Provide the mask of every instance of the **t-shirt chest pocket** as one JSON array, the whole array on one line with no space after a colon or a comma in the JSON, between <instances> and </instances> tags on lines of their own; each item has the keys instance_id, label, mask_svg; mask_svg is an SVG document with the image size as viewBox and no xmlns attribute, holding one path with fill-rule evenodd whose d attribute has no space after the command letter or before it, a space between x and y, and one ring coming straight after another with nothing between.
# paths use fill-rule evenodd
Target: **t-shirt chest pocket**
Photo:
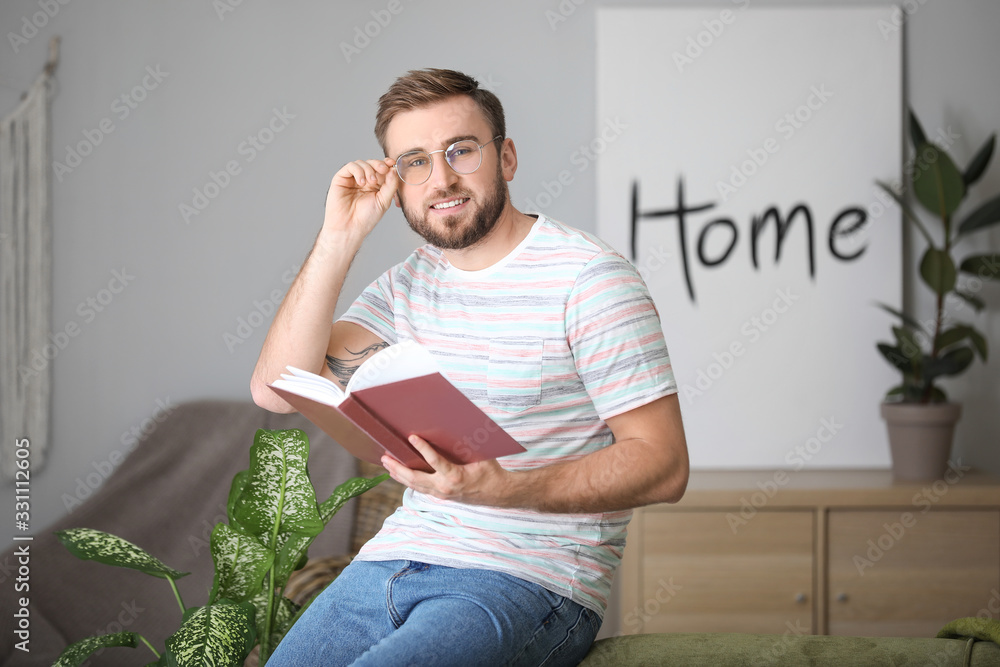
<instances>
[{"instance_id":1,"label":"t-shirt chest pocket","mask_svg":"<svg viewBox=\"0 0 1000 667\"><path fill-rule=\"evenodd\" d=\"M519 412L539 404L541 395L542 362L544 341L540 338L495 339L490 342L487 381L487 391L489 403L493 407L506 412Z\"/></svg>"}]
</instances>

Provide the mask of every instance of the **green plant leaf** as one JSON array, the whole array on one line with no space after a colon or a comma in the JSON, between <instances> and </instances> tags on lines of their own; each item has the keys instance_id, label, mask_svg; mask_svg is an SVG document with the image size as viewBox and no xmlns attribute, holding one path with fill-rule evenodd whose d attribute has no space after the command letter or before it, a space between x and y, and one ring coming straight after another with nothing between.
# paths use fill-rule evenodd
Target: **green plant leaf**
<instances>
[{"instance_id":1,"label":"green plant leaf","mask_svg":"<svg viewBox=\"0 0 1000 667\"><path fill-rule=\"evenodd\" d=\"M924 376L927 382L932 382L936 377L957 375L962 372L972 363L974 356L972 349L968 347L960 347L951 349L941 356L935 359L928 359L924 366Z\"/></svg>"},{"instance_id":2,"label":"green plant leaf","mask_svg":"<svg viewBox=\"0 0 1000 667\"><path fill-rule=\"evenodd\" d=\"M188 620L202 608L195 605L195 607L187 607L182 615L181 624L182 624Z\"/></svg>"},{"instance_id":3,"label":"green plant leaf","mask_svg":"<svg viewBox=\"0 0 1000 667\"><path fill-rule=\"evenodd\" d=\"M920 146L927 143L926 135L915 113L914 113L912 109L909 112L909 127L911 140L916 150L919 149Z\"/></svg>"},{"instance_id":4,"label":"green plant leaf","mask_svg":"<svg viewBox=\"0 0 1000 667\"><path fill-rule=\"evenodd\" d=\"M329 497L319 505L320 514L325 524L351 499L360 495L373 488L389 478L387 473L371 478L356 477L351 478L337 486Z\"/></svg>"},{"instance_id":5,"label":"green plant leaf","mask_svg":"<svg viewBox=\"0 0 1000 667\"><path fill-rule=\"evenodd\" d=\"M67 646L52 667L76 667L80 665L94 652L103 648L120 647L136 648L139 638L135 632L120 632L116 633L89 637Z\"/></svg>"},{"instance_id":6,"label":"green plant leaf","mask_svg":"<svg viewBox=\"0 0 1000 667\"><path fill-rule=\"evenodd\" d=\"M250 474L250 470L243 470L236 474L233 479L228 497L226 506L228 519L231 524L236 523L234 512L236 503L239 497L242 493L249 479Z\"/></svg>"},{"instance_id":7,"label":"green plant leaf","mask_svg":"<svg viewBox=\"0 0 1000 667\"><path fill-rule=\"evenodd\" d=\"M921 402L925 385L914 381L912 376L905 376L904 383L889 390L884 399L891 402L916 403Z\"/></svg>"},{"instance_id":8,"label":"green plant leaf","mask_svg":"<svg viewBox=\"0 0 1000 667\"><path fill-rule=\"evenodd\" d=\"M914 365L912 359L906 356L899 347L893 346L887 343L878 343L877 348L888 361L893 366L904 373L912 373L914 369Z\"/></svg>"},{"instance_id":9,"label":"green plant leaf","mask_svg":"<svg viewBox=\"0 0 1000 667\"><path fill-rule=\"evenodd\" d=\"M959 268L964 273L975 275L980 278L989 280L1000 279L1000 255L994 254L992 255L983 255L971 256L962 261Z\"/></svg>"},{"instance_id":10,"label":"green plant leaf","mask_svg":"<svg viewBox=\"0 0 1000 667\"><path fill-rule=\"evenodd\" d=\"M60 542L75 556L83 560L91 560L110 565L138 570L155 577L177 579L190 574L172 569L139 547L117 536L93 529L85 528L73 528L59 531L55 533Z\"/></svg>"},{"instance_id":11,"label":"green plant leaf","mask_svg":"<svg viewBox=\"0 0 1000 667\"><path fill-rule=\"evenodd\" d=\"M301 607L287 597L274 595L275 603L274 609L275 617L272 627L270 647L275 647L290 627L292 621ZM265 585L250 601L256 608L256 624L255 629L258 639L263 639L265 630L264 628L270 594Z\"/></svg>"},{"instance_id":12,"label":"green plant leaf","mask_svg":"<svg viewBox=\"0 0 1000 667\"><path fill-rule=\"evenodd\" d=\"M283 589L292 573L303 566L303 559L307 552L309 547L314 540L315 536L299 533L286 533L279 536L276 551L276 556L274 564L275 585L279 590Z\"/></svg>"},{"instance_id":13,"label":"green plant leaf","mask_svg":"<svg viewBox=\"0 0 1000 667\"><path fill-rule=\"evenodd\" d=\"M952 293L966 302L977 312L981 311L985 307L985 303L978 297L974 294L960 289L955 289Z\"/></svg>"},{"instance_id":14,"label":"green plant leaf","mask_svg":"<svg viewBox=\"0 0 1000 667\"><path fill-rule=\"evenodd\" d=\"M931 402L938 403L942 403L947 402L948 399L946 394L943 390L936 386L931 386Z\"/></svg>"},{"instance_id":15,"label":"green plant leaf","mask_svg":"<svg viewBox=\"0 0 1000 667\"><path fill-rule=\"evenodd\" d=\"M302 567L302 561L315 536L299 533L293 533L279 537L275 565L275 586L282 589L293 571ZM319 514L324 526L349 500L364 493L389 478L388 473L372 478L351 478L337 486L329 497L319 505Z\"/></svg>"},{"instance_id":16,"label":"green plant leaf","mask_svg":"<svg viewBox=\"0 0 1000 667\"><path fill-rule=\"evenodd\" d=\"M927 384L925 392L925 388L917 385L910 385L901 401L905 403L919 404L938 403L948 402L947 396L943 390L936 386Z\"/></svg>"},{"instance_id":17,"label":"green plant leaf","mask_svg":"<svg viewBox=\"0 0 1000 667\"><path fill-rule=\"evenodd\" d=\"M914 194L916 198L925 208L943 221L955 211L964 197L965 189L961 174L948 154L933 143L926 143L919 148L912 180Z\"/></svg>"},{"instance_id":18,"label":"green plant leaf","mask_svg":"<svg viewBox=\"0 0 1000 667\"><path fill-rule=\"evenodd\" d=\"M885 399L891 402L901 400L904 393L905 389L904 385L898 385L888 390L885 396Z\"/></svg>"},{"instance_id":19,"label":"green plant leaf","mask_svg":"<svg viewBox=\"0 0 1000 667\"><path fill-rule=\"evenodd\" d=\"M958 235L963 236L968 234L1000 223L1000 195L997 195L983 203L965 218L958 226Z\"/></svg>"},{"instance_id":20,"label":"green plant leaf","mask_svg":"<svg viewBox=\"0 0 1000 667\"><path fill-rule=\"evenodd\" d=\"M275 620L273 625L271 646L275 648L290 628L296 618L300 606L288 598L283 596L277 600Z\"/></svg>"},{"instance_id":21,"label":"green plant leaf","mask_svg":"<svg viewBox=\"0 0 1000 667\"><path fill-rule=\"evenodd\" d=\"M967 188L979 180L985 171L990 161L995 145L996 134L992 134L974 157L963 173L963 179Z\"/></svg>"},{"instance_id":22,"label":"green plant leaf","mask_svg":"<svg viewBox=\"0 0 1000 667\"><path fill-rule=\"evenodd\" d=\"M955 287L957 272L952 259L948 253L943 250L931 247L926 250L920 265L920 273L927 285L939 295L944 295Z\"/></svg>"},{"instance_id":23,"label":"green plant leaf","mask_svg":"<svg viewBox=\"0 0 1000 667\"><path fill-rule=\"evenodd\" d=\"M914 329L919 330L922 328L920 323L913 318L900 311L882 303L877 303L878 306L887 312L901 319L905 324Z\"/></svg>"},{"instance_id":24,"label":"green plant leaf","mask_svg":"<svg viewBox=\"0 0 1000 667\"><path fill-rule=\"evenodd\" d=\"M970 336L971 328L965 325L958 325L940 333L935 341L935 345L938 350L942 350L967 338Z\"/></svg>"},{"instance_id":25,"label":"green plant leaf","mask_svg":"<svg viewBox=\"0 0 1000 667\"><path fill-rule=\"evenodd\" d=\"M211 552L215 567L215 575L210 600L212 602L219 598L226 598L238 602L245 601L258 592L261 588L265 575L274 562L275 554L255 536L244 534L223 523L218 523L211 534Z\"/></svg>"},{"instance_id":26,"label":"green plant leaf","mask_svg":"<svg viewBox=\"0 0 1000 667\"><path fill-rule=\"evenodd\" d=\"M218 603L198 608L166 642L168 662L172 667L202 667L206 665L217 667L242 667L244 661L256 643L255 610L251 603L233 603L224 599Z\"/></svg>"},{"instance_id":27,"label":"green plant leaf","mask_svg":"<svg viewBox=\"0 0 1000 667\"><path fill-rule=\"evenodd\" d=\"M975 349L979 354L982 361L987 361L988 355L988 344L986 339L980 332L969 326L969 337L972 342Z\"/></svg>"},{"instance_id":28,"label":"green plant leaf","mask_svg":"<svg viewBox=\"0 0 1000 667\"><path fill-rule=\"evenodd\" d=\"M247 483L234 505L234 518L255 535L294 532L318 535L322 528L314 489L309 479L307 466L309 447L307 435L299 429L272 431L259 429L250 453L251 463Z\"/></svg>"},{"instance_id":29,"label":"green plant leaf","mask_svg":"<svg viewBox=\"0 0 1000 667\"><path fill-rule=\"evenodd\" d=\"M928 245L933 245L933 240L928 231L919 218L903 197L899 194L889 185L881 181L876 181L877 185L893 198L900 207L903 213L905 218L915 225L924 238Z\"/></svg>"},{"instance_id":30,"label":"green plant leaf","mask_svg":"<svg viewBox=\"0 0 1000 667\"><path fill-rule=\"evenodd\" d=\"M897 348L906 358L911 360L918 365L923 355L923 351L913 331L907 328L894 326L892 329L897 341Z\"/></svg>"}]
</instances>

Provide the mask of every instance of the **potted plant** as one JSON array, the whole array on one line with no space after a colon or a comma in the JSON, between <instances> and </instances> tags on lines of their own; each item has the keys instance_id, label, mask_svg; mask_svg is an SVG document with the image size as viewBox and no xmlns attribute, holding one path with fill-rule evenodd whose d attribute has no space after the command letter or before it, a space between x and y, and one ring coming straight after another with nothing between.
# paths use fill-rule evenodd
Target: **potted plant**
<instances>
[{"instance_id":1,"label":"potted plant","mask_svg":"<svg viewBox=\"0 0 1000 667\"><path fill-rule=\"evenodd\" d=\"M337 487L328 499L318 503L307 469L309 442L303 430L258 430L250 454L250 468L234 476L227 503L228 523L220 522L213 528L210 543L215 569L214 583L204 606L186 606L174 582L188 573L175 571L139 547L119 537L89 528L76 528L57 532L59 539L77 558L134 569L168 581L178 603L178 629L159 650L140 634L128 631L89 637L67 647L53 667L79 666L96 650L111 647L147 647L150 666L191 667L242 667L250 652L259 645L259 664L264 665L278 642L306 608L311 599L301 607L284 595L291 574L306 564L308 547L337 511L351 498L362 494L388 478L388 473L370 478L352 478Z\"/></svg>"},{"instance_id":2,"label":"potted plant","mask_svg":"<svg viewBox=\"0 0 1000 667\"><path fill-rule=\"evenodd\" d=\"M964 170L960 170L944 148L929 140L912 110L909 116L909 133L915 155L906 170L914 200L935 220L932 232L910 206L900 191L881 181L877 184L898 202L904 215L927 243L919 264L919 277L936 299L935 317L925 323L883 304L879 305L900 320L892 329L894 342L878 342L878 350L902 375L902 383L889 390L880 409L888 427L894 475L897 479L912 480L937 479L945 472L955 426L962 406L949 401L938 380L965 372L977 355L985 362L989 350L984 336L969 324L953 319L949 310L971 308L978 313L985 305L977 295L983 280L1000 278L1000 254L974 254L958 261L954 255L957 241L1000 222L1000 196L992 197L958 222L955 215L972 187L984 174L994 152L995 134L991 135ZM972 277L964 284L960 284L959 273Z\"/></svg>"}]
</instances>

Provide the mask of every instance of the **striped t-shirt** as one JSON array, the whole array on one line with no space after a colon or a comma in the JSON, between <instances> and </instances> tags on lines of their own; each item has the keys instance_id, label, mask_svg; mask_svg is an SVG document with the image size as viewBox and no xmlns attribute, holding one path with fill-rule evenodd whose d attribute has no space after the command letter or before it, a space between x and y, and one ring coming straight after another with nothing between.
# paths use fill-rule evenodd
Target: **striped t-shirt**
<instances>
[{"instance_id":1,"label":"striped t-shirt","mask_svg":"<svg viewBox=\"0 0 1000 667\"><path fill-rule=\"evenodd\" d=\"M613 435L604 420L677 391L657 312L643 282L633 265L597 238L540 215L523 241L501 261L481 271L463 271L451 265L439 249L425 245L370 284L341 319L359 324L391 344L410 339L429 349L446 377L528 451L498 459L506 470L528 469L582 456L613 444ZM437 498L407 489L401 506L356 557L361 560L413 560L448 566L497 570L536 583L604 615L613 575L622 555L631 511L563 514L472 505Z\"/></svg>"}]
</instances>

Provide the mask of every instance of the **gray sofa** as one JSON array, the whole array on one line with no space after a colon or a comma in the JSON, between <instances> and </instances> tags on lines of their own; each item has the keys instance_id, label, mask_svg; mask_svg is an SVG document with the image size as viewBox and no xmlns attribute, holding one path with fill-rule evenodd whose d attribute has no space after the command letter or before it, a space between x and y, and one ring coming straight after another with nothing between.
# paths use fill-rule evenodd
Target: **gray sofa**
<instances>
[{"instance_id":1,"label":"gray sofa","mask_svg":"<svg viewBox=\"0 0 1000 667\"><path fill-rule=\"evenodd\" d=\"M86 526L114 533L141 546L173 568L192 573L176 583L187 605L202 604L212 583L212 564L207 544L212 526L225 517L225 504L233 474L248 467L249 450L256 429L302 428L311 439L310 472L319 497L325 498L338 483L358 474L357 462L300 415L272 415L249 402L201 401L179 405L132 453L87 501L47 530L37 532L31 550L31 654L12 649L14 596L0 594L0 665L49 666L67 644L93 634L124 629L140 632L158 647L178 625L179 610L168 583L137 572L79 560L69 554L51 534L58 529ZM680 633L615 637L597 641L583 664L591 667L639 665L934 665L1000 666L1000 645L967 637L958 639L872 638ZM357 524L371 525L364 504L355 499L335 517L309 551L312 557L344 556L358 543ZM152 656L144 649L115 648L95 657L90 665L127 666L147 664ZM337 571L318 562L306 569L319 579L298 583L301 590L316 590ZM986 628L985 636L1000 637L1000 622ZM0 565L13 563L12 549L0 556Z\"/></svg>"}]
</instances>

